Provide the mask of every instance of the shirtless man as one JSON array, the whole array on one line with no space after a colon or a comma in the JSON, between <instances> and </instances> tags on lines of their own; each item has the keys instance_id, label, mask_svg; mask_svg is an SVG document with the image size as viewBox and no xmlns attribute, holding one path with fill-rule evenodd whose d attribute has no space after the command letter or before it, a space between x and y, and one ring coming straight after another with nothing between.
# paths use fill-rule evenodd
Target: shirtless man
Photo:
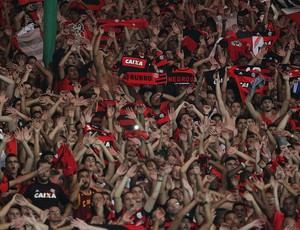
<instances>
[{"instance_id":1,"label":"shirtless man","mask_svg":"<svg viewBox=\"0 0 300 230\"><path fill-rule=\"evenodd\" d=\"M216 83L216 95L219 109L222 116L223 123L224 121L226 125L227 124L234 125L235 123L236 118L242 113L242 108L241 104L237 101L234 101L230 103L229 108L227 108L226 104L225 104L223 99L222 94L220 83L220 78L219 73L216 73L216 74L214 78ZM225 70L225 74L227 75L227 67ZM223 79L227 79L226 75Z\"/></svg>"},{"instance_id":2,"label":"shirtless man","mask_svg":"<svg viewBox=\"0 0 300 230\"><path fill-rule=\"evenodd\" d=\"M249 93L248 96L247 95L245 102L248 109L251 115L256 121L256 122L261 123L262 121L266 122L267 126L273 123L279 118L287 112L289 105L289 104L291 97L290 85L289 81L290 75L284 73L283 78L285 82L286 90L286 96L284 101L283 101L281 109L277 112L274 108L274 102L272 98L267 96L263 97L261 101L262 113L260 113L256 110L251 102L252 97Z\"/></svg>"},{"instance_id":3,"label":"shirtless man","mask_svg":"<svg viewBox=\"0 0 300 230\"><path fill-rule=\"evenodd\" d=\"M113 93L113 87L119 83L119 81L118 77L114 74L113 69L113 67L115 63L115 59L113 56L109 55L105 57L103 57L103 55L99 49L101 38L104 32L105 31L101 28L100 28L93 33L96 35L93 51L94 64L96 69L97 74L96 81L99 84L107 84L110 93ZM106 98L107 98L107 95L105 95L105 91L101 91L101 97Z\"/></svg>"}]
</instances>

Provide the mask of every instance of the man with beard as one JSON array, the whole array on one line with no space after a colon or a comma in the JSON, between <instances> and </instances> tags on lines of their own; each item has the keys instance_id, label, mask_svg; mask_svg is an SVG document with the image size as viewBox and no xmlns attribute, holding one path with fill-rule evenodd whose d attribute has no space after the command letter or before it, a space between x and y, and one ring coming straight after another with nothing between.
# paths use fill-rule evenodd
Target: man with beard
<instances>
[{"instance_id":1,"label":"man with beard","mask_svg":"<svg viewBox=\"0 0 300 230\"><path fill-rule=\"evenodd\" d=\"M94 190L96 189L90 188L90 183L91 181L89 171L86 169L82 169L77 172L77 179L78 183L72 192L70 198L73 208L73 217L76 218L82 219L82 220L86 221L92 217L91 202L91 198L94 193L98 191Z\"/></svg>"},{"instance_id":2,"label":"man with beard","mask_svg":"<svg viewBox=\"0 0 300 230\"><path fill-rule=\"evenodd\" d=\"M47 168L49 169L44 172L39 174L38 175L35 182L29 185L25 188L24 187L24 192L23 194L25 198L26 198L33 204L39 208L43 210L48 209L53 206L58 206L59 204L63 205L67 205L69 202L68 198L65 193L62 187L56 184L54 184L49 180L50 176L50 166L51 166L48 161L44 160L39 160L37 163L37 168Z\"/></svg>"},{"instance_id":3,"label":"man with beard","mask_svg":"<svg viewBox=\"0 0 300 230\"><path fill-rule=\"evenodd\" d=\"M272 124L273 123L284 114L287 112L291 98L291 93L289 79L290 79L290 75L286 74L282 76L285 82L286 90L286 96L281 108L278 112L274 108L274 102L272 98L268 96L264 96L261 100L262 113L260 113L256 110L251 102L252 97L249 93L245 101L247 108L249 111L251 115L256 121L257 123L261 123L263 121L268 125Z\"/></svg>"}]
</instances>

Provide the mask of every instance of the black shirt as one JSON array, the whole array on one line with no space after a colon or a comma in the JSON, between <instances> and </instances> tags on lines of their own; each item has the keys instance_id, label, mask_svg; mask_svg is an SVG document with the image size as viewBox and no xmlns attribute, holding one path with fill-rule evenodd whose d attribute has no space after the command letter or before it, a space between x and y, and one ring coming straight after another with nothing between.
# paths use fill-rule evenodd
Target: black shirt
<instances>
[{"instance_id":1,"label":"black shirt","mask_svg":"<svg viewBox=\"0 0 300 230\"><path fill-rule=\"evenodd\" d=\"M40 184L39 182L35 182L32 184L28 185L24 193L24 197L30 199L34 205L38 207L43 210L48 209L53 206L59 206L59 204L65 205L70 202L64 191L62 187L59 185L50 182L50 181L46 184Z\"/></svg>"}]
</instances>

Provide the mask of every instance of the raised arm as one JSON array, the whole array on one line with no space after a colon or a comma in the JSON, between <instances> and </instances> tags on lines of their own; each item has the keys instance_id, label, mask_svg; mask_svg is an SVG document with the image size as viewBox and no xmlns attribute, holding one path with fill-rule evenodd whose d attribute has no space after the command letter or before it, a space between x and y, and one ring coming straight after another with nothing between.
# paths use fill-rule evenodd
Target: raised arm
<instances>
[{"instance_id":1,"label":"raised arm","mask_svg":"<svg viewBox=\"0 0 300 230\"><path fill-rule=\"evenodd\" d=\"M137 165L133 165L127 172L124 176L121 182L117 188L116 189L114 195L115 206L115 210L117 213L121 212L121 211L123 207L122 203L122 199L121 196L124 189L126 183L128 179L134 177L136 175L137 171Z\"/></svg>"},{"instance_id":2,"label":"raised arm","mask_svg":"<svg viewBox=\"0 0 300 230\"><path fill-rule=\"evenodd\" d=\"M290 79L290 75L288 74L283 74L283 78L285 82L286 92L286 96L283 102L281 109L279 111L279 116L281 116L285 113L286 113L289 107L289 105L291 98L291 92L289 80Z\"/></svg>"},{"instance_id":3,"label":"raised arm","mask_svg":"<svg viewBox=\"0 0 300 230\"><path fill-rule=\"evenodd\" d=\"M245 100L246 106L251 115L256 121L256 122L260 123L262 120L261 116L255 109L251 101L252 100L252 96L249 94L248 94Z\"/></svg>"},{"instance_id":4,"label":"raised arm","mask_svg":"<svg viewBox=\"0 0 300 230\"><path fill-rule=\"evenodd\" d=\"M219 108L219 110L222 115L223 121L227 121L229 116L229 114L226 108L225 104L223 100L223 96L221 96L225 94L221 92L220 81L220 79L219 72L217 72L214 77L216 84L216 95ZM225 69L225 73L227 76L227 69ZM225 82L225 79L224 80Z\"/></svg>"},{"instance_id":5,"label":"raised arm","mask_svg":"<svg viewBox=\"0 0 300 230\"><path fill-rule=\"evenodd\" d=\"M158 197L158 195L159 195L163 180L163 176L162 175L158 175L157 180L152 193L150 197L148 199L144 207L145 211L149 213L152 211Z\"/></svg>"}]
</instances>

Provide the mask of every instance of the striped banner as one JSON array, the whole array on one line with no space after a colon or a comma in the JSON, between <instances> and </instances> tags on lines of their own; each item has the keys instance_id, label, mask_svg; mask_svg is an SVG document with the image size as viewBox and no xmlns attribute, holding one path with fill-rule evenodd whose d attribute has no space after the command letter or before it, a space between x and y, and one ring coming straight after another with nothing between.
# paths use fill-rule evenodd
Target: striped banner
<instances>
[{"instance_id":1,"label":"striped banner","mask_svg":"<svg viewBox=\"0 0 300 230\"><path fill-rule=\"evenodd\" d=\"M25 53L28 56L34 56L38 59L36 60L42 61L43 59L43 44L44 46L43 40L41 34L41 32L39 28L35 28L37 29L33 29L28 32L23 34L16 37L17 39L18 45L21 51Z\"/></svg>"}]
</instances>

